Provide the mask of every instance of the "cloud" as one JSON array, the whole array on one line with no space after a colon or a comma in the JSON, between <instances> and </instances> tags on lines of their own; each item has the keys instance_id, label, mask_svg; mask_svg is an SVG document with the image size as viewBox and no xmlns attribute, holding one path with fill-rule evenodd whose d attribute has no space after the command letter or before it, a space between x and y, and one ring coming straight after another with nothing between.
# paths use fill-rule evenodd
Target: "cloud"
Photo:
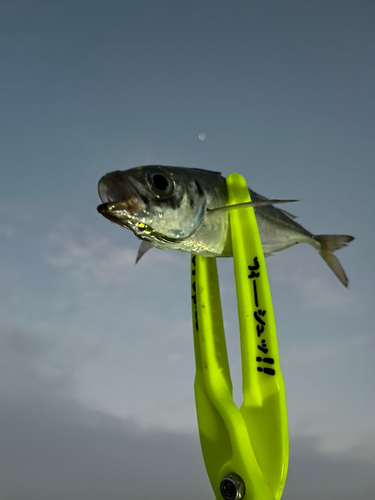
<instances>
[{"instance_id":1,"label":"cloud","mask_svg":"<svg viewBox=\"0 0 375 500\"><path fill-rule=\"evenodd\" d=\"M135 265L136 250L123 244L121 239L119 244L83 228L75 221L67 219L56 227L49 237L47 264L55 276L56 292L53 299L64 305L58 316L60 320L60 336L66 349L66 356L72 351L70 358L76 381L75 396L86 405L125 418L134 418L143 426L153 426L157 420L159 426L177 429L193 428L195 424L194 410L187 411L186 406L192 407L194 400L193 390L194 364L190 301L190 273L189 256L171 252L151 251L139 264ZM161 388L156 399L151 379Z\"/></svg>"},{"instance_id":2,"label":"cloud","mask_svg":"<svg viewBox=\"0 0 375 500\"><path fill-rule=\"evenodd\" d=\"M22 231L24 231L28 224L32 223L32 217L27 207L22 202L6 201L8 202L0 201L0 236L5 239L5 238L10 240L20 235Z\"/></svg>"},{"instance_id":3,"label":"cloud","mask_svg":"<svg viewBox=\"0 0 375 500\"><path fill-rule=\"evenodd\" d=\"M59 290L54 299L63 305L60 323L61 350L65 349L64 357L69 357L76 379L76 397L89 406L125 418L134 418L144 426L153 426L156 419L161 426L170 429L192 429L195 425L195 414L185 410L193 402L192 385L194 366L190 311L189 256L173 252L150 251L138 265L134 265L136 250L123 244L121 239L113 241L81 227L76 220L67 219L50 233L47 260L55 275ZM312 296L330 295L331 288L339 299L331 308L319 304L321 316L313 323L305 319L301 304L297 303L298 319L291 321L291 311L295 315L296 306L291 304L296 295L306 309L316 310L316 304L309 296L307 284L314 280L309 268L305 269L303 257L296 259L296 271L289 273L288 268L294 265L287 256L281 254L274 257L275 266L269 272L273 279L285 275L285 281L281 280L283 289L281 295L276 289L277 304L285 299L287 305L280 320L281 360L286 376L290 379L289 394L303 390L303 394L315 395L315 405L325 402L331 390L335 390L334 378L353 357L353 353L370 349L369 336L364 332L355 336L338 327L337 311L347 314L345 300L352 300L351 293L340 285L323 265L322 283L331 279L332 283L323 287L324 293L315 288ZM221 260L219 264L224 313L236 400L242 400L237 316L231 260ZM160 389L158 399L148 383L151 379L156 380ZM333 312L335 320L334 331L324 324ZM316 391L313 381L317 378L327 382ZM297 395L291 407L296 411L300 400ZM286 329L289 320L292 328L285 337L282 330ZM303 339L299 328L303 317ZM340 401L340 408L345 409L345 403ZM286 299L285 286L290 287ZM302 286L303 294L297 289ZM309 408L315 407L310 401Z\"/></svg>"},{"instance_id":4,"label":"cloud","mask_svg":"<svg viewBox=\"0 0 375 500\"><path fill-rule=\"evenodd\" d=\"M120 334L126 338L129 347L147 342L164 342L172 337L177 338L190 327L190 270L188 257L169 252L154 250L148 254L139 264L135 265L136 250L124 245L119 245L93 233L75 235L74 228L69 227L51 233L49 240L51 245L47 254L47 262L55 274L55 279L60 285L60 303L65 304L65 312L70 319L70 327L77 328L83 326L89 330L91 335L97 334L109 341Z\"/></svg>"},{"instance_id":5,"label":"cloud","mask_svg":"<svg viewBox=\"0 0 375 500\"><path fill-rule=\"evenodd\" d=\"M272 256L267 259L267 266L270 280L278 286L288 287L290 291L295 293L306 308L313 309L319 311L328 311L348 315L358 314L363 311L363 302L357 291L350 289L348 290L343 287L329 269L323 262L319 255L306 245L289 249L285 252Z\"/></svg>"},{"instance_id":6,"label":"cloud","mask_svg":"<svg viewBox=\"0 0 375 500\"><path fill-rule=\"evenodd\" d=\"M135 267L134 262L136 250L82 228L78 223L68 220L50 233L43 278L48 286L44 289L34 288L21 296L17 327L10 321L0 329L0 406L5 409L0 415L3 439L1 469L0 497L18 499L70 498L80 500L86 498L130 498L136 494L141 498L191 499L211 498L212 494L205 472L198 441L193 393L194 363L190 313L189 257L177 253L152 251ZM314 436L292 434L290 471L284 499L316 498L320 500L347 499L360 495L362 500L374 496L373 464L374 444L371 436L349 435L345 426L331 438L324 436L323 428L331 431L341 412L323 414L311 412L317 401L311 402L307 410L318 423L312 429ZM307 389L302 375L291 414L314 397L312 375L318 361L322 367L327 359L339 363L353 351L374 350L366 335L346 338L336 347L297 345L283 356L283 364L298 374L302 365L312 382ZM231 267L229 260L222 268L223 296L230 295L226 279ZM229 313L228 325L236 322L235 303ZM5 293L2 308L6 314L9 299ZM347 417L358 423L358 414ZM331 390L325 385L328 396Z\"/></svg>"},{"instance_id":7,"label":"cloud","mask_svg":"<svg viewBox=\"0 0 375 500\"><path fill-rule=\"evenodd\" d=\"M2 452L0 456L0 497L24 500L70 499L74 500L110 498L114 500L126 498L196 500L213 497L203 462L197 432L176 432L160 429L140 427L134 420L115 417L101 411L87 408L79 402L55 390L59 382L66 380L66 374L57 371L51 385L51 370L46 370L48 356L53 352L53 347L47 339L36 338L28 333L1 328L1 363L0 420ZM353 449L329 451L322 437L296 436L290 440L290 466L284 497L289 500L316 500L350 500L354 497L369 500L375 495L374 461L366 457L366 444L362 443L353 454Z\"/></svg>"},{"instance_id":8,"label":"cloud","mask_svg":"<svg viewBox=\"0 0 375 500\"><path fill-rule=\"evenodd\" d=\"M152 431L139 427L130 419L120 419L99 411L87 408L72 397L72 393L60 390L67 381L67 375L53 360L54 346L47 339L37 338L32 334L1 327L0 332L0 423L1 435L0 474L3 479L0 485L0 498L25 499L100 499L104 498L119 499L136 497L143 498L186 498L181 492L188 491L189 498L199 499L204 491L209 492L197 436L186 433L179 434L162 430Z\"/></svg>"},{"instance_id":9,"label":"cloud","mask_svg":"<svg viewBox=\"0 0 375 500\"><path fill-rule=\"evenodd\" d=\"M361 351L365 351L373 357L375 352L373 339L365 333L361 333L354 336L343 336L338 344L336 338L329 340L322 341L321 339L313 345L297 345L291 346L282 354L282 361L285 366L292 367L302 367L307 368L307 365L312 365L317 368L328 363L333 363L336 361L341 361L351 356L353 352Z\"/></svg>"},{"instance_id":10,"label":"cloud","mask_svg":"<svg viewBox=\"0 0 375 500\"><path fill-rule=\"evenodd\" d=\"M3 409L0 419L3 437L0 464L1 477L0 494L1 498L47 500L51 498L79 500L85 499L96 500L108 498L112 500L128 498L180 500L200 500L213 497L203 463L197 433L178 433L140 429L131 421L123 420L83 408L75 402L59 398L43 399L39 398L27 399L21 401L8 403ZM373 461L351 457L347 454L322 453L318 447L318 440L311 438L293 438L290 444L291 458L284 498L290 500L316 500L350 500L354 497L363 500L373 499L375 494L374 465Z\"/></svg>"},{"instance_id":11,"label":"cloud","mask_svg":"<svg viewBox=\"0 0 375 500\"><path fill-rule=\"evenodd\" d=\"M70 371L68 366L59 355L56 339L49 337L48 338L2 324L0 328L0 377L1 381L0 392L2 396L16 400L37 395L65 395L71 391L73 383Z\"/></svg>"},{"instance_id":12,"label":"cloud","mask_svg":"<svg viewBox=\"0 0 375 500\"><path fill-rule=\"evenodd\" d=\"M351 500L356 497L362 500L369 500L375 497L375 480L373 476L374 464L373 460L360 459L350 456L350 453L343 454L327 453L319 451L320 439L301 437L291 440L290 449L291 454L288 477L283 498L290 500L317 500Z\"/></svg>"},{"instance_id":13,"label":"cloud","mask_svg":"<svg viewBox=\"0 0 375 500\"><path fill-rule=\"evenodd\" d=\"M26 399L22 401L8 403L2 412L0 420L3 436L0 463L1 476L0 493L1 498L46 500L51 498L64 500L68 498L73 500L110 498L114 500L128 498L198 499L211 496L205 473L197 436L170 433L166 432L148 432L139 428L130 421L126 421L84 408L72 401L61 399Z\"/></svg>"},{"instance_id":14,"label":"cloud","mask_svg":"<svg viewBox=\"0 0 375 500\"><path fill-rule=\"evenodd\" d=\"M0 201L0 221L4 220L6 222L24 224L30 223L32 221L32 217L28 209L27 205L22 202L8 201Z\"/></svg>"}]
</instances>

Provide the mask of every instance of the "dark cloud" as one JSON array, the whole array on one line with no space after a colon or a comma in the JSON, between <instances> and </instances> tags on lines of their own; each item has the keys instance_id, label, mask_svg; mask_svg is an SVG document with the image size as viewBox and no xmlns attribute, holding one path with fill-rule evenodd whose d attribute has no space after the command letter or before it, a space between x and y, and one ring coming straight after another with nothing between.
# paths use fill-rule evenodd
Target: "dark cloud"
<instances>
[{"instance_id":1,"label":"dark cloud","mask_svg":"<svg viewBox=\"0 0 375 500\"><path fill-rule=\"evenodd\" d=\"M59 354L59 348L58 341L50 336L46 337L28 332L20 329L0 324L0 397L23 400L36 396L55 396L70 393L73 383L73 378L67 362L64 362Z\"/></svg>"},{"instance_id":2,"label":"dark cloud","mask_svg":"<svg viewBox=\"0 0 375 500\"><path fill-rule=\"evenodd\" d=\"M73 499L115 499L132 498L147 499L152 497L170 499L188 498L199 499L204 490L208 496L210 489L205 472L197 435L171 433L160 430L156 431L142 430L131 421L126 421L84 407L67 395L72 396L72 376L55 353L57 344L51 345L51 341L27 332L2 326L0 330L0 447L0 478L0 498L16 500Z\"/></svg>"},{"instance_id":3,"label":"dark cloud","mask_svg":"<svg viewBox=\"0 0 375 500\"><path fill-rule=\"evenodd\" d=\"M2 326L0 330L0 466L0 498L16 500L64 500L68 498L74 500L128 499L201 500L213 497L203 462L197 433L179 433L155 429L143 430L132 420L124 420L85 407L74 399L74 378L71 368L59 351L59 339ZM350 500L354 497L369 500L375 497L374 463L368 459L358 458L358 448L354 457L348 451L338 454L322 452L318 446L322 443L316 438L292 438L290 445L290 465L288 478L283 498L287 500Z\"/></svg>"},{"instance_id":4,"label":"dark cloud","mask_svg":"<svg viewBox=\"0 0 375 500\"><path fill-rule=\"evenodd\" d=\"M181 435L161 431L153 432L140 430L134 424L84 408L69 400L34 398L28 401L8 402L1 416L2 451L0 461L0 474L3 479L0 485L0 497L17 500L82 499L93 500L107 498L114 500L128 498L198 499L210 496L210 489L205 473L197 436Z\"/></svg>"},{"instance_id":5,"label":"dark cloud","mask_svg":"<svg viewBox=\"0 0 375 500\"><path fill-rule=\"evenodd\" d=\"M45 353L48 349L48 344L51 344L50 339L46 340L47 339L43 340L39 337L31 335L25 332L18 329L11 329L5 332L3 329L1 337L4 342L6 347L15 354L33 357Z\"/></svg>"},{"instance_id":6,"label":"dark cloud","mask_svg":"<svg viewBox=\"0 0 375 500\"><path fill-rule=\"evenodd\" d=\"M85 500L120 499L124 498L178 500L199 500L213 497L203 462L197 433L179 433L153 429L144 430L130 420L123 420L83 406L71 397L61 397L60 388L65 386L69 376L55 364L50 342L18 330L1 328L1 338L0 447L0 498L16 500ZM363 500L370 500L375 494L374 464L368 460L320 452L318 439L294 438L291 442L291 456L289 473L284 498L290 500L334 500L351 500L355 494Z\"/></svg>"},{"instance_id":7,"label":"dark cloud","mask_svg":"<svg viewBox=\"0 0 375 500\"><path fill-rule=\"evenodd\" d=\"M374 462L370 460L356 458L348 456L348 452L341 454L331 454L319 452L317 438L292 438L290 445L290 461L288 478L283 498L287 500L351 500L356 497L365 500L375 499L375 494Z\"/></svg>"},{"instance_id":8,"label":"dark cloud","mask_svg":"<svg viewBox=\"0 0 375 500\"><path fill-rule=\"evenodd\" d=\"M142 430L133 423L87 409L68 399L35 397L16 401L2 401L1 424L0 497L15 500L85 499L96 500L107 498L114 500L127 498L150 499L197 499L213 498L205 471L197 435L183 434L154 430ZM291 442L291 460L286 489L283 498L290 500L334 500L348 500L356 497L366 500L373 499L375 494L374 464L368 460L328 454L319 452L314 439L293 438Z\"/></svg>"}]
</instances>

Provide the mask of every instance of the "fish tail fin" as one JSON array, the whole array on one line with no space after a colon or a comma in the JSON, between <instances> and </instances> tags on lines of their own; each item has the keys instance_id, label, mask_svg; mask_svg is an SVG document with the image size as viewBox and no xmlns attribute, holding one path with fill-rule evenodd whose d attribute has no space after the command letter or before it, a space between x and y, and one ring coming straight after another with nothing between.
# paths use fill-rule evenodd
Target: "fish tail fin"
<instances>
[{"instance_id":1,"label":"fish tail fin","mask_svg":"<svg viewBox=\"0 0 375 500\"><path fill-rule=\"evenodd\" d=\"M333 252L346 246L355 238L348 235L317 235L312 237L320 244L318 249L319 253L326 263L331 269L336 276L345 287L349 287L348 286L349 281L344 270L341 265L338 259L334 256Z\"/></svg>"}]
</instances>

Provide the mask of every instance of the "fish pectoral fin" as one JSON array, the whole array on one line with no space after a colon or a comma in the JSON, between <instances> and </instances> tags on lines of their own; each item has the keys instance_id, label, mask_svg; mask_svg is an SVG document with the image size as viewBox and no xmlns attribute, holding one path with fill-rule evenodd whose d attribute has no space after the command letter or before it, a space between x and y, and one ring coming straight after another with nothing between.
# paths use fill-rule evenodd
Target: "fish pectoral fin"
<instances>
[{"instance_id":1,"label":"fish pectoral fin","mask_svg":"<svg viewBox=\"0 0 375 500\"><path fill-rule=\"evenodd\" d=\"M256 208L269 205L289 203L296 202L300 200L284 200L272 199L274 200L267 199L262 200L254 201L224 206L206 210L209 212L217 212L221 211L224 212L242 208L246 208L251 207Z\"/></svg>"},{"instance_id":2,"label":"fish pectoral fin","mask_svg":"<svg viewBox=\"0 0 375 500\"><path fill-rule=\"evenodd\" d=\"M137 264L142 257L151 249L154 247L153 245L143 240L142 241L138 250L136 259L135 264Z\"/></svg>"}]
</instances>

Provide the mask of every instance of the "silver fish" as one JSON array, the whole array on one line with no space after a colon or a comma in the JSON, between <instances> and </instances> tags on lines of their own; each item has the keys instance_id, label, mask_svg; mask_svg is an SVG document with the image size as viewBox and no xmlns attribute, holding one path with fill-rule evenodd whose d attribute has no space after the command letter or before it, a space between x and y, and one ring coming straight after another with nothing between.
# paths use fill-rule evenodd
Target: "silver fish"
<instances>
[{"instance_id":1,"label":"silver fish","mask_svg":"<svg viewBox=\"0 0 375 500\"><path fill-rule=\"evenodd\" d=\"M102 204L96 209L105 217L121 226L131 230L142 242L138 253L136 262L152 247L163 249L173 249L198 255L213 257L232 257L232 251L228 217L228 211L241 205L228 206L228 198L225 178L220 173L207 170L151 165L108 173L101 178L98 184L98 191ZM240 206L253 206L265 256L285 249L300 243L307 243L314 247L344 286L348 287L348 279L341 265L332 252L347 245L354 237L346 235L314 235L295 222L295 216L272 205L290 202L297 200L270 200L249 189L252 202Z\"/></svg>"}]
</instances>

